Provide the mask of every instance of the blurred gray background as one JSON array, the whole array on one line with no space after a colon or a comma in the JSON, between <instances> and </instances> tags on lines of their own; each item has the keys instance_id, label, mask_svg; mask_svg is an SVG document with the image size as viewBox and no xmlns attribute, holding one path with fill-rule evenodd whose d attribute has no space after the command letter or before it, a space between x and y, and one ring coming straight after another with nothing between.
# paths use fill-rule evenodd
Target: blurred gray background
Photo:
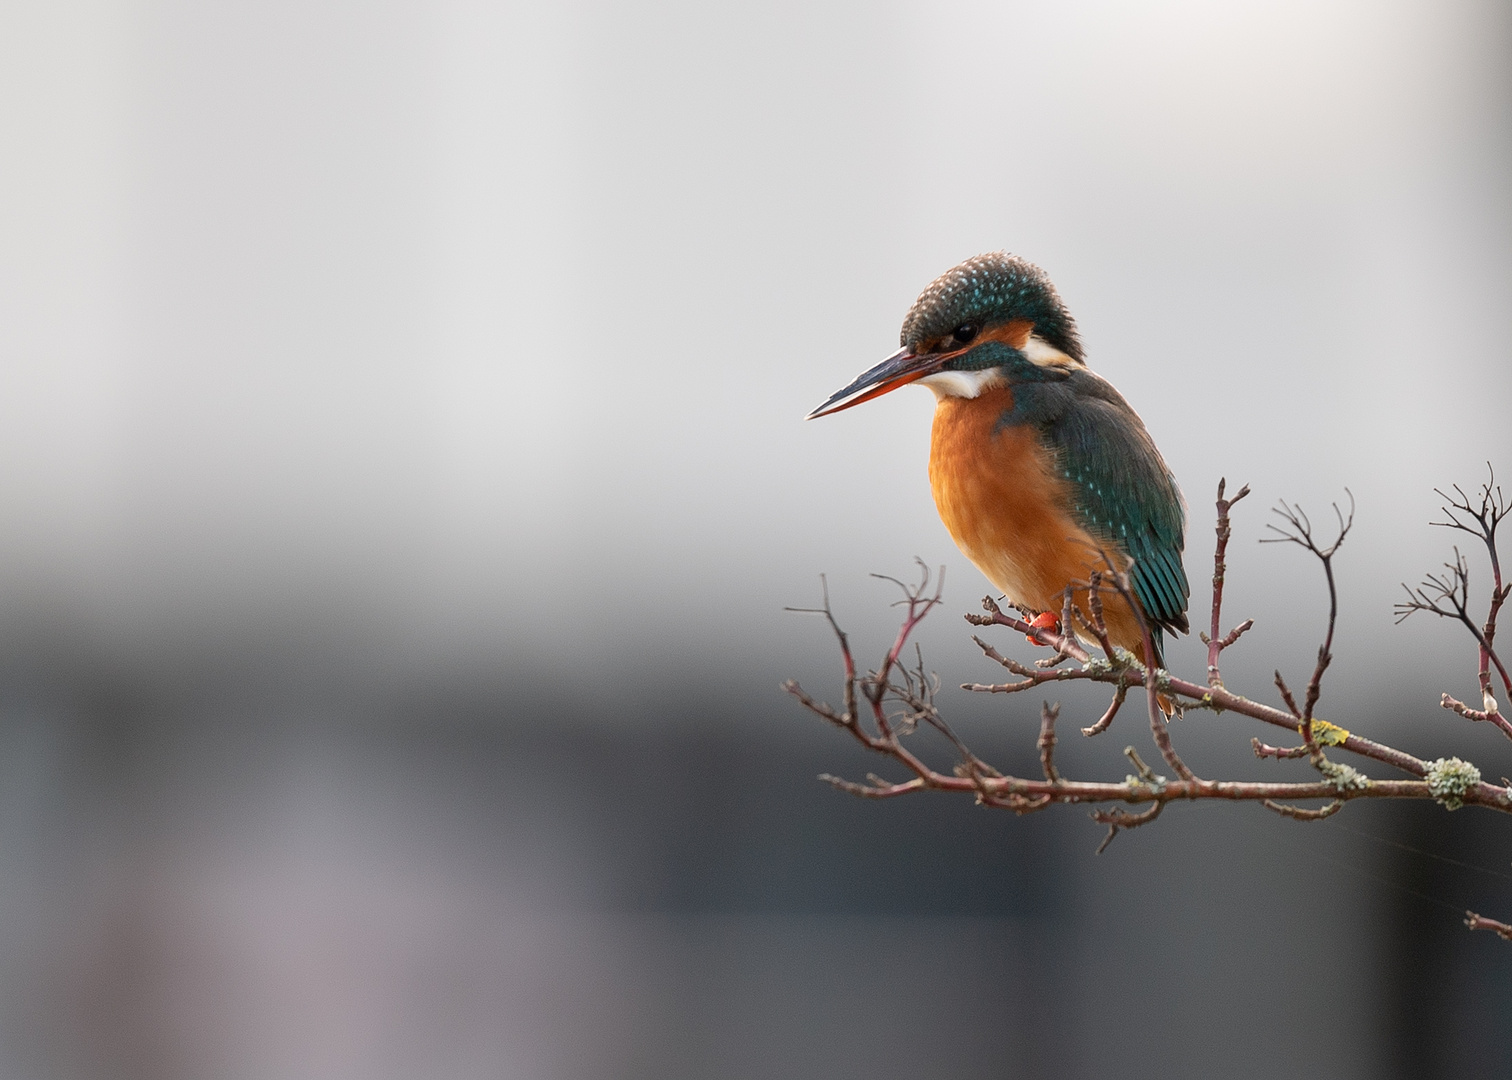
<instances>
[{"instance_id":1,"label":"blurred gray background","mask_svg":"<svg viewBox=\"0 0 1512 1080\"><path fill-rule=\"evenodd\" d=\"M1365 804L1311 827L1238 806L1185 806L1093 857L1102 830L1069 807L1021 820L941 797L862 805L812 779L878 767L777 692L788 675L834 699L839 665L823 624L781 610L818 600L820 572L866 658L889 640L891 588L866 576L947 563L947 606L921 638L945 685L992 677L959 619L989 589L937 523L924 475L931 396L912 390L812 425L806 411L894 348L901 316L927 281L969 254L1005 247L1045 266L1081 323L1091 362L1140 409L1192 504L1187 565L1203 608L1217 478L1255 486L1236 523L1228 621L1259 620L1226 665L1230 684L1268 700L1273 667L1304 683L1326 608L1319 568L1294 549L1256 546L1275 499L1298 500L1319 519L1348 486L1360 511L1339 566L1343 614L1323 715L1420 754L1468 756L1491 778L1512 772L1507 744L1437 709L1439 691L1473 696L1474 653L1449 625L1392 624L1393 592L1450 554L1431 488L1512 471L1506 404L1512 391L1512 14L1500 2L914 4L9 2L0 12L0 1069L4 1077L763 1077L1492 1075L1512 1045L1512 947L1458 925L1464 907L1512 917L1512 833L1490 814ZM1036 704L943 691L946 712L1001 768L1032 772ZM1302 777L1304 766L1253 761L1246 721L1197 715L1177 726L1176 743L1204 776ZM1063 769L1117 780L1142 726L1131 717L1100 740L1064 739ZM1102 702L1067 693L1067 720L1085 724ZM1200 645L1174 647L1173 666L1200 673Z\"/></svg>"}]
</instances>

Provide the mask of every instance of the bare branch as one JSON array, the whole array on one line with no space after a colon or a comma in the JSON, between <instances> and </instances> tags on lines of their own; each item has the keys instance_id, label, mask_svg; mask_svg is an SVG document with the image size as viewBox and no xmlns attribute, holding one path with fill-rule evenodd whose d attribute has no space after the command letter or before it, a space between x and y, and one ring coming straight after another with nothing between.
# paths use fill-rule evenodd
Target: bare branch
<instances>
[{"instance_id":1,"label":"bare branch","mask_svg":"<svg viewBox=\"0 0 1512 1080\"><path fill-rule=\"evenodd\" d=\"M1188 706L1223 711L1231 711L1300 734L1300 710L1291 715L1220 687L1212 687L1179 678L1165 671L1162 684L1172 695L1187 702ZM1039 681L1091 681L1115 685L1122 681L1130 687L1144 687L1145 674L1141 665L1102 667L1102 662L1090 663L1090 656L1079 669L1065 670L1049 675L1034 673ZM1374 759L1415 776L1423 776L1428 765L1420 759L1356 734L1350 734L1345 741L1337 744L1343 749ZM966 615L967 621L977 625L1001 625L1027 635L1036 630L1023 620L1002 613L991 600L983 601L997 613L988 616ZM965 684L970 688L1010 693L1007 687L980 687L975 684Z\"/></svg>"},{"instance_id":2,"label":"bare branch","mask_svg":"<svg viewBox=\"0 0 1512 1080\"><path fill-rule=\"evenodd\" d=\"M1007 656L981 637L973 638L985 657L1011 672L1018 681L1000 684L962 684L971 691L1011 695L1052 682L1093 682L1112 687L1112 698L1100 719L1080 730L1091 736L1107 729L1133 687L1145 690L1153 740L1176 778L1157 775L1131 746L1125 751L1134 770L1121 782L1068 780L1054 762L1060 705L1042 702L1037 746L1043 779L1008 776L973 753L942 717L934 699L939 679L926 669L917 645L912 664L902 654L922 619L941 603L942 581L920 562L920 579L912 585L887 577L902 590L900 629L877 670L858 677L848 638L833 616L825 583L822 608L805 609L824 616L842 651L845 699L843 711L816 700L792 681L783 685L803 707L904 768L905 778L895 781L873 775L863 784L828 775L821 779L859 797L882 800L926 790L970 793L981 805L1029 814L1054 804L1105 804L1091 815L1109 828L1099 852L1120 832L1151 822L1173 801L1207 799L1257 802L1279 815L1302 821L1322 820L1356 799L1432 799L1451 809L1470 804L1512 814L1512 782L1486 783L1477 767L1454 756L1427 761L1317 718L1322 681L1331 661L1339 605L1332 560L1352 528L1354 513L1334 505L1338 534L1325 546L1302 508L1283 502L1277 510L1285 524L1269 542L1295 542L1321 562L1329 595L1328 623L1301 706L1278 670L1274 677L1285 711L1236 694L1223 685L1219 657L1254 624L1246 619L1220 639L1226 546L1232 534L1228 511L1249 492L1246 487L1227 500L1220 482L1211 615L1205 684L1183 679L1112 647L1104 618L1102 590L1116 592L1139 617L1146 657L1154 657L1153 634L1134 595L1130 578L1104 555L1106 566L1065 590L1059 619L1030 611L1007 612L990 597L983 600L984 614L966 616L972 626L1002 626L1054 651L1049 659L1030 664ZM1429 611L1471 627L1481 651L1480 669L1486 708L1477 710L1445 693L1442 707L1470 720L1492 722L1512 737L1512 722L1501 715L1489 690L1491 669L1506 677L1492 648L1497 614L1510 589L1502 583L1495 545L1495 529L1507 510L1499 488L1488 482L1477 506L1456 487L1457 498L1445 497L1446 525L1481 536L1492 559L1492 604L1484 627L1469 617L1469 570L1458 550L1443 575L1430 576L1399 609ZM1251 746L1258 759L1309 759L1320 775L1308 782L1218 781L1199 778L1182 760L1171 743L1165 708L1197 708L1237 714L1285 730L1302 745L1272 745L1252 737ZM948 771L935 767L903 744L921 728L933 729L954 750L957 761ZM1377 779L1325 756L1324 749L1336 749L1391 767L1407 779ZM1466 925L1493 930L1512 941L1512 926L1470 914ZM1088 599L1085 613L1074 602L1075 591L1086 588ZM864 723L857 706L864 697L872 720ZM1083 642L1095 639L1103 655L1094 657ZM1322 800L1316 809L1297 804Z\"/></svg>"}]
</instances>

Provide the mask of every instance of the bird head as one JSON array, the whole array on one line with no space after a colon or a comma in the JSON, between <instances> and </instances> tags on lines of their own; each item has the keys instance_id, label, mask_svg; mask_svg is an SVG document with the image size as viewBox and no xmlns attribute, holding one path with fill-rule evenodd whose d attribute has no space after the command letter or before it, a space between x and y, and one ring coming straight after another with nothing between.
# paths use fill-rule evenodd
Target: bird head
<instances>
[{"instance_id":1,"label":"bird head","mask_svg":"<svg viewBox=\"0 0 1512 1080\"><path fill-rule=\"evenodd\" d=\"M975 256L941 275L923 291L906 316L900 336L900 350L841 389L810 414L811 419L841 411L912 382L922 381L940 396L974 397L991 385L1064 377L1085 363L1074 322L1045 272L1025 260L1001 251Z\"/></svg>"}]
</instances>

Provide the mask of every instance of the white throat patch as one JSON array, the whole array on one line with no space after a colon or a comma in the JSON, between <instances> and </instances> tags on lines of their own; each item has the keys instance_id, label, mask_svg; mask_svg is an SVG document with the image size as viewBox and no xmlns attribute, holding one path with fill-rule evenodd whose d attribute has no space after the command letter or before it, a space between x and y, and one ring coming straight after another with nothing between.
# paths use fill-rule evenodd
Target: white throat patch
<instances>
[{"instance_id":1,"label":"white throat patch","mask_svg":"<svg viewBox=\"0 0 1512 1080\"><path fill-rule=\"evenodd\" d=\"M974 398L993 386L1003 385L1005 381L1000 370L995 368L976 370L944 370L919 379L919 383L928 387L940 399L951 397Z\"/></svg>"}]
</instances>

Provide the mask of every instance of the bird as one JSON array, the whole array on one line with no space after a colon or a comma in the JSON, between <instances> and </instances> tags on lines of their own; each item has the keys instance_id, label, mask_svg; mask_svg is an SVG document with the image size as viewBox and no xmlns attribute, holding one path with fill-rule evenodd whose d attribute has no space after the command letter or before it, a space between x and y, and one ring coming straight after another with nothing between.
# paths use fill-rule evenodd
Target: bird
<instances>
[{"instance_id":1,"label":"bird","mask_svg":"<svg viewBox=\"0 0 1512 1080\"><path fill-rule=\"evenodd\" d=\"M1057 627L1068 585L1080 610L1087 611L1091 573L1124 572L1150 635L1153 655L1147 655L1139 615L1118 593L1101 589L1108 638L1147 665L1164 668L1163 632L1188 633L1189 584L1183 565L1186 510L1179 486L1138 414L1109 382L1088 368L1075 321L1045 271L1020 257L1001 251L974 256L949 270L923 290L903 321L899 350L845 386L809 414L809 419L832 415L917 381L936 396L929 464L930 485L940 517L961 552L1037 627Z\"/></svg>"}]
</instances>

